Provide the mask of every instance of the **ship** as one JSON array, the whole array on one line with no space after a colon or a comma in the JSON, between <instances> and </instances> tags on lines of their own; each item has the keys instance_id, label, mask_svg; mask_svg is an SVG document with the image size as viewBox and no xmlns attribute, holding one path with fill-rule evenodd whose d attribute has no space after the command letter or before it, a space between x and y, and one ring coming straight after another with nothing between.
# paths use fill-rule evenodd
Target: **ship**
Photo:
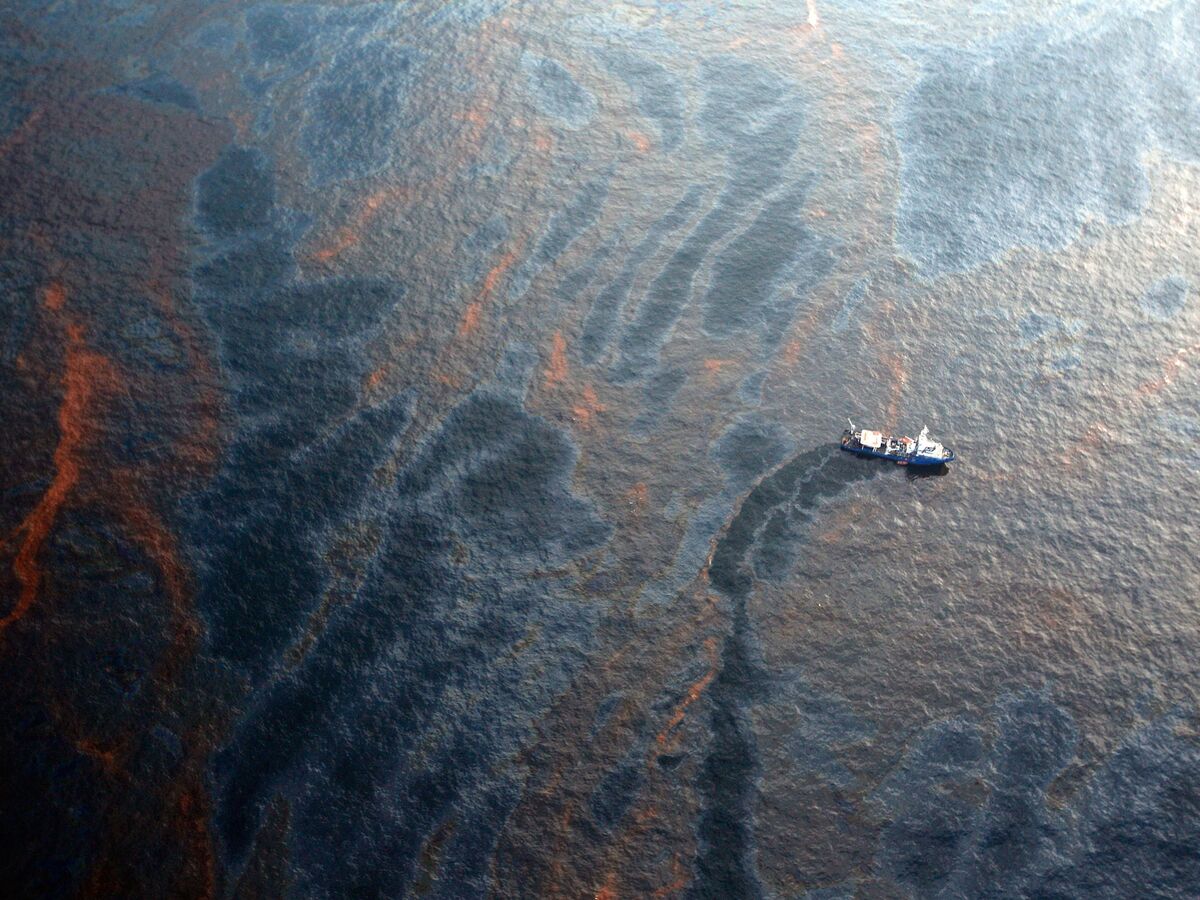
<instances>
[{"instance_id":1,"label":"ship","mask_svg":"<svg viewBox=\"0 0 1200 900\"><path fill-rule=\"evenodd\" d=\"M935 466L947 464L955 459L954 451L930 439L927 427L923 427L917 439L890 436L878 431L863 429L855 429L853 422L849 420L851 427L843 432L840 449L862 457L874 457L893 461L899 465L916 466Z\"/></svg>"}]
</instances>

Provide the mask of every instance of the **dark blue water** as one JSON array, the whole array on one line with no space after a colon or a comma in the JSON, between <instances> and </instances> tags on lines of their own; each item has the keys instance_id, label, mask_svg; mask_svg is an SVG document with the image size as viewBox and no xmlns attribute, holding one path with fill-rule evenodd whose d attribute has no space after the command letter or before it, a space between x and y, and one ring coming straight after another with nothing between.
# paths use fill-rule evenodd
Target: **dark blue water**
<instances>
[{"instance_id":1,"label":"dark blue water","mask_svg":"<svg viewBox=\"0 0 1200 900\"><path fill-rule=\"evenodd\" d=\"M1190 897L1200 894L1200 723L1197 719L1200 463L1196 368L1200 355L1200 5L752 3L112 3L19 3L0 19L0 418L9 437L0 453L0 679L0 852L4 882L17 896ZM834 443L849 415L857 425L914 434L924 423L960 457L949 469L922 474L845 457Z\"/></svg>"}]
</instances>

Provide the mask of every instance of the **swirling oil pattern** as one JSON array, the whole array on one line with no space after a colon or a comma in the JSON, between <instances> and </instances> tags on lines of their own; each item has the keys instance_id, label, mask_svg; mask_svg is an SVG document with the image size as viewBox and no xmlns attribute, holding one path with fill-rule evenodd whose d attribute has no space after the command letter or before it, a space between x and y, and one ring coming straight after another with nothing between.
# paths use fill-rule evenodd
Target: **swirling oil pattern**
<instances>
[{"instance_id":1,"label":"swirling oil pattern","mask_svg":"<svg viewBox=\"0 0 1200 900\"><path fill-rule=\"evenodd\" d=\"M7 0L0 16L0 894L18 898L1200 897L1200 65L1200 1L568 0L311 0ZM959 458L930 476L836 452L845 418L903 434L928 426Z\"/></svg>"}]
</instances>

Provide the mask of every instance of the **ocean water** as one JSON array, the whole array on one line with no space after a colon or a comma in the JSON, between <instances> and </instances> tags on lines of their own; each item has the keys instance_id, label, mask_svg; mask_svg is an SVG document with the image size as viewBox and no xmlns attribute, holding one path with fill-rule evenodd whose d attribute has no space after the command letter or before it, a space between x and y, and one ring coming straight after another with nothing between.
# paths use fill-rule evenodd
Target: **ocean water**
<instances>
[{"instance_id":1,"label":"ocean water","mask_svg":"<svg viewBox=\"0 0 1200 900\"><path fill-rule=\"evenodd\" d=\"M1200 551L1194 519L1200 506L1200 3L649 2L167 3L12 0L0 16L0 685L0 880L7 895L38 897L1193 897L1200 894ZM960 457L944 471L913 473L836 452L844 420L913 434L925 424Z\"/></svg>"}]
</instances>

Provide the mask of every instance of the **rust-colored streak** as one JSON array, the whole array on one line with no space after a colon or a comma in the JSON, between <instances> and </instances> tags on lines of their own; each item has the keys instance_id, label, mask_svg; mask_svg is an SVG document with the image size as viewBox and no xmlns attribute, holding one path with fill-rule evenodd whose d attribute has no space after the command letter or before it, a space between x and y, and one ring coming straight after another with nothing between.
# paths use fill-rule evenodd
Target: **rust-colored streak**
<instances>
[{"instance_id":1,"label":"rust-colored streak","mask_svg":"<svg viewBox=\"0 0 1200 900\"><path fill-rule=\"evenodd\" d=\"M675 816L675 803L665 810L660 802L665 792L678 790L677 782L664 776L655 759L660 751L653 741L647 749L645 798L629 813L628 825L607 842L598 860L593 846L581 846L586 831L572 826L593 785L631 748L629 742L645 703L632 697L621 704L593 741L577 742L580 716L592 717L605 696L638 684L652 696L696 653L697 645L704 646L703 638L722 626L720 612L709 593L696 593L697 614L674 617L667 628L650 627L617 648L597 667L593 684L564 698L562 709L546 722L548 746L553 756L549 772L528 788L524 799L512 817L508 836L498 858L506 861L514 851L523 857L531 841L547 849L543 861L536 862L520 875L521 887L540 896L592 896L610 873L655 870L654 884L669 885L681 875L671 864L672 855L691 858L686 839L660 854L655 846L664 833L684 835L687 829ZM647 896L644 882L635 887L619 881L615 888L623 896ZM518 892L510 869L497 879ZM715 657L720 637L708 644ZM654 653L645 653L647 645L656 648Z\"/></svg>"},{"instance_id":2,"label":"rust-colored streak","mask_svg":"<svg viewBox=\"0 0 1200 900\"><path fill-rule=\"evenodd\" d=\"M579 425L585 428L589 427L597 414L606 411L606 406L600 402L595 390L591 385L584 385L580 401L572 407L573 418Z\"/></svg>"},{"instance_id":3,"label":"rust-colored streak","mask_svg":"<svg viewBox=\"0 0 1200 900\"><path fill-rule=\"evenodd\" d=\"M20 389L50 400L40 419L22 422L34 447L21 481L43 476L45 488L20 511L24 517L5 542L13 586L0 608L0 635L19 622L6 647L15 651L17 632L34 696L26 698L51 710L64 744L88 761L96 796L106 798L103 820L96 823L90 867L72 893L81 896L126 896L138 892L177 896L216 896L218 877L206 783L207 760L226 726L214 698L181 691L199 636L199 621L192 611L190 574L162 512L217 466L222 441L223 375L214 363L214 347L193 306L185 301L188 239L183 227L196 175L211 165L232 136L226 122L79 87L107 75L101 70L63 68L38 87L47 102L0 146L0 164L13 188L5 202L32 222L20 248L50 274L36 292L37 315L22 351ZM91 706L75 708L70 671L56 671L93 620L55 602L89 572L60 571L50 546L75 509L84 508L104 521L116 553L133 555L155 579L155 603L167 605L167 646L161 647L158 608L143 622L106 622L96 641L146 635L145 648L156 648L137 692L98 720ZM86 210L88 222L135 251L121 257L123 265L73 271L56 250L81 226L71 211ZM147 314L164 335L162 365L122 365L101 353L99 334L117 338L133 317ZM115 192L97 185L75 153L81 139L102 149L106 158L127 158L140 168L139 186ZM145 770L135 762L147 730L164 720L179 737L184 757L173 770ZM72 288L85 276L95 294L137 297L129 304L84 303ZM138 866L132 847L148 841L163 851L155 872ZM154 453L125 453L125 439L133 437L154 447ZM62 176L50 180L18 177L49 165ZM51 206L62 215L36 215Z\"/></svg>"},{"instance_id":4,"label":"rust-colored streak","mask_svg":"<svg viewBox=\"0 0 1200 900\"><path fill-rule=\"evenodd\" d=\"M163 661L164 668L172 669L191 653L200 633L200 626L193 613L190 601L188 571L182 561L175 536L149 507L131 499L120 512L138 544L154 563L169 601L175 624L174 652ZM178 673L172 672L163 673L172 676Z\"/></svg>"},{"instance_id":5,"label":"rust-colored streak","mask_svg":"<svg viewBox=\"0 0 1200 900\"><path fill-rule=\"evenodd\" d=\"M854 502L842 507L837 508L830 516L830 525L828 529L818 534L817 538L822 544L831 545L839 543L853 524L861 518L863 506L862 502Z\"/></svg>"},{"instance_id":6,"label":"rust-colored streak","mask_svg":"<svg viewBox=\"0 0 1200 900\"><path fill-rule=\"evenodd\" d=\"M643 154L649 153L653 148L653 144L649 136L642 132L636 131L631 131L627 134L629 139L638 153Z\"/></svg>"},{"instance_id":7,"label":"rust-colored streak","mask_svg":"<svg viewBox=\"0 0 1200 900\"><path fill-rule=\"evenodd\" d=\"M430 376L433 382L455 391L461 390L464 384L464 380L462 376L454 373L441 371L433 371Z\"/></svg>"},{"instance_id":8,"label":"rust-colored streak","mask_svg":"<svg viewBox=\"0 0 1200 900\"><path fill-rule=\"evenodd\" d=\"M1065 466L1069 466L1078 461L1080 457L1087 454L1111 433L1104 422L1097 421L1092 423L1085 431L1083 435L1076 441L1062 454L1060 461Z\"/></svg>"},{"instance_id":9,"label":"rust-colored streak","mask_svg":"<svg viewBox=\"0 0 1200 900\"><path fill-rule=\"evenodd\" d=\"M234 113L229 116L229 120L233 127L237 135L239 141L245 142L251 134L252 122L252 118L249 112L244 112L240 113Z\"/></svg>"},{"instance_id":10,"label":"rust-colored streak","mask_svg":"<svg viewBox=\"0 0 1200 900\"><path fill-rule=\"evenodd\" d=\"M798 365L811 338L818 324L818 308L814 305L794 327L794 337L785 344L780 357L783 365L790 368Z\"/></svg>"},{"instance_id":11,"label":"rust-colored streak","mask_svg":"<svg viewBox=\"0 0 1200 900\"><path fill-rule=\"evenodd\" d=\"M683 861L679 856L675 856L672 861L672 871L675 876L675 880L668 884L658 888L653 893L653 897L666 897L679 893L689 884L691 880Z\"/></svg>"},{"instance_id":12,"label":"rust-colored streak","mask_svg":"<svg viewBox=\"0 0 1200 900\"><path fill-rule=\"evenodd\" d=\"M1133 392L1113 399L1112 410L1114 415L1127 411L1138 401L1149 402L1173 383L1187 363L1187 357L1200 351L1200 342L1179 349L1165 359L1158 377L1140 384ZM1113 433L1105 421L1095 421L1087 428L1082 436L1071 444L1061 455L1060 462L1068 468L1077 463Z\"/></svg>"},{"instance_id":13,"label":"rust-colored streak","mask_svg":"<svg viewBox=\"0 0 1200 900\"><path fill-rule=\"evenodd\" d=\"M77 749L84 754L98 763L107 775L113 777L119 772L120 766L118 759L118 753L114 749L101 747L98 743L84 737L76 742Z\"/></svg>"},{"instance_id":14,"label":"rust-colored streak","mask_svg":"<svg viewBox=\"0 0 1200 900\"><path fill-rule=\"evenodd\" d=\"M185 830L185 834L192 851L192 859L200 861L202 882L201 897L208 899L216 896L216 862L208 823L211 815L210 805L206 795L201 787L197 786L183 791L179 798L178 805L180 820Z\"/></svg>"},{"instance_id":15,"label":"rust-colored streak","mask_svg":"<svg viewBox=\"0 0 1200 900\"><path fill-rule=\"evenodd\" d=\"M315 261L321 263L328 263L335 259L347 250L359 242L359 234L354 228L347 226L339 230L331 243L313 252L311 258Z\"/></svg>"},{"instance_id":16,"label":"rust-colored streak","mask_svg":"<svg viewBox=\"0 0 1200 900\"><path fill-rule=\"evenodd\" d=\"M553 336L551 353L549 362L544 372L544 387L548 390L556 385L560 384L567 378L568 370L566 351L566 343L561 331L556 331Z\"/></svg>"},{"instance_id":17,"label":"rust-colored streak","mask_svg":"<svg viewBox=\"0 0 1200 900\"><path fill-rule=\"evenodd\" d=\"M411 189L406 186L383 188L372 193L363 200L351 221L336 232L331 242L311 253L310 258L317 263L329 263L359 243L363 234L382 210L387 206L412 197Z\"/></svg>"},{"instance_id":18,"label":"rust-colored streak","mask_svg":"<svg viewBox=\"0 0 1200 900\"><path fill-rule=\"evenodd\" d=\"M65 304L67 295L65 287L59 282L55 281L46 286L42 293L44 307L50 311L57 312L62 310Z\"/></svg>"},{"instance_id":19,"label":"rust-colored streak","mask_svg":"<svg viewBox=\"0 0 1200 900\"><path fill-rule=\"evenodd\" d=\"M424 896L434 887L437 875L440 859L446 843L455 831L456 824L455 820L448 820L438 827L426 841L420 852L419 859L419 873L412 890L416 896Z\"/></svg>"},{"instance_id":20,"label":"rust-colored streak","mask_svg":"<svg viewBox=\"0 0 1200 900\"><path fill-rule=\"evenodd\" d=\"M794 367L799 361L803 353L805 344L801 339L792 339L785 345L781 354L781 360L783 364L788 367Z\"/></svg>"},{"instance_id":21,"label":"rust-colored streak","mask_svg":"<svg viewBox=\"0 0 1200 900\"><path fill-rule=\"evenodd\" d=\"M68 325L64 375L62 380L64 392L57 416L59 440L53 456L55 474L43 497L16 530L24 535L12 568L21 587L15 606L0 620L0 637L13 624L23 618L35 602L42 578L38 557L61 510L79 481L81 470L79 454L86 437L89 421L92 417L97 387L114 381L113 369L105 358L86 349L82 328L72 322Z\"/></svg>"},{"instance_id":22,"label":"rust-colored streak","mask_svg":"<svg viewBox=\"0 0 1200 900\"><path fill-rule=\"evenodd\" d=\"M895 429L899 416L900 405L908 377L904 359L899 353L884 353L882 361L891 374L889 397L886 416L886 423L889 430Z\"/></svg>"},{"instance_id":23,"label":"rust-colored streak","mask_svg":"<svg viewBox=\"0 0 1200 900\"><path fill-rule=\"evenodd\" d=\"M711 379L717 377L727 368L736 365L737 360L728 359L708 358L703 361L703 367L707 376Z\"/></svg>"},{"instance_id":24,"label":"rust-colored streak","mask_svg":"<svg viewBox=\"0 0 1200 900\"><path fill-rule=\"evenodd\" d=\"M1143 383L1137 390L1138 395L1144 397L1152 396L1160 392L1172 383L1186 363L1186 359L1189 355L1200 351L1200 342L1180 349L1166 359L1163 365L1161 375L1156 379Z\"/></svg>"},{"instance_id":25,"label":"rust-colored streak","mask_svg":"<svg viewBox=\"0 0 1200 900\"><path fill-rule=\"evenodd\" d=\"M478 293L465 311L458 327L458 337L471 336L478 328L481 322L484 307L499 283L519 257L524 242L521 238L512 249L503 255L499 261L489 270Z\"/></svg>"},{"instance_id":26,"label":"rust-colored streak","mask_svg":"<svg viewBox=\"0 0 1200 900\"><path fill-rule=\"evenodd\" d=\"M704 644L709 663L709 667L702 677L690 686L685 696L676 707L666 724L656 737L658 748L665 749L674 745L675 731L684 719L688 708L700 698L716 676L718 664L716 637L711 636L706 638Z\"/></svg>"},{"instance_id":27,"label":"rust-colored streak","mask_svg":"<svg viewBox=\"0 0 1200 900\"><path fill-rule=\"evenodd\" d=\"M40 108L34 110L25 120L25 121L12 132L7 139L0 143L0 158L4 158L15 148L24 142L39 123L45 112Z\"/></svg>"},{"instance_id":28,"label":"rust-colored streak","mask_svg":"<svg viewBox=\"0 0 1200 900\"><path fill-rule=\"evenodd\" d=\"M468 336L474 333L478 328L482 317L483 303L479 300L474 300L467 307L460 322L458 329L458 336L463 337Z\"/></svg>"},{"instance_id":29,"label":"rust-colored streak","mask_svg":"<svg viewBox=\"0 0 1200 900\"><path fill-rule=\"evenodd\" d=\"M487 130L490 123L491 109L488 100L480 97L475 103L458 113L456 117L467 125L455 141L464 150L469 149L478 153L482 148Z\"/></svg>"},{"instance_id":30,"label":"rust-colored streak","mask_svg":"<svg viewBox=\"0 0 1200 900\"><path fill-rule=\"evenodd\" d=\"M484 281L480 298L485 299L493 293L498 282L518 258L523 241L519 241L518 246L503 256L499 262L490 269Z\"/></svg>"},{"instance_id":31,"label":"rust-colored streak","mask_svg":"<svg viewBox=\"0 0 1200 900\"><path fill-rule=\"evenodd\" d=\"M156 260L156 269L147 282L147 290L183 345L190 369L194 374L192 385L195 394L189 399L186 417L193 427L187 435L182 437L177 452L179 460L186 465L190 474L211 473L216 467L221 443L220 428L220 410L223 400L218 386L220 379L197 328L180 316L172 293L167 284L168 277L160 270L164 261Z\"/></svg>"},{"instance_id":32,"label":"rust-colored streak","mask_svg":"<svg viewBox=\"0 0 1200 900\"><path fill-rule=\"evenodd\" d=\"M646 510L649 499L649 493L647 484L643 482L638 482L631 488L625 492L625 497L628 505L639 514Z\"/></svg>"},{"instance_id":33,"label":"rust-colored streak","mask_svg":"<svg viewBox=\"0 0 1200 900\"><path fill-rule=\"evenodd\" d=\"M385 365L381 365L371 371L364 380L364 387L367 392L375 392L384 382L388 373L389 367Z\"/></svg>"},{"instance_id":34,"label":"rust-colored streak","mask_svg":"<svg viewBox=\"0 0 1200 900\"><path fill-rule=\"evenodd\" d=\"M446 164L437 177L421 182L422 191L426 197L434 197L445 187L454 173L460 170L483 151L487 131L491 123L494 101L489 95L479 94L472 98L470 105L449 113L450 117L462 124L450 141L444 154ZM324 264L332 262L359 243L379 214L388 207L403 202L413 202L417 196L414 185L384 186L368 195L359 205L357 210L342 227L337 229L327 243L312 251L307 258L314 262Z\"/></svg>"}]
</instances>

